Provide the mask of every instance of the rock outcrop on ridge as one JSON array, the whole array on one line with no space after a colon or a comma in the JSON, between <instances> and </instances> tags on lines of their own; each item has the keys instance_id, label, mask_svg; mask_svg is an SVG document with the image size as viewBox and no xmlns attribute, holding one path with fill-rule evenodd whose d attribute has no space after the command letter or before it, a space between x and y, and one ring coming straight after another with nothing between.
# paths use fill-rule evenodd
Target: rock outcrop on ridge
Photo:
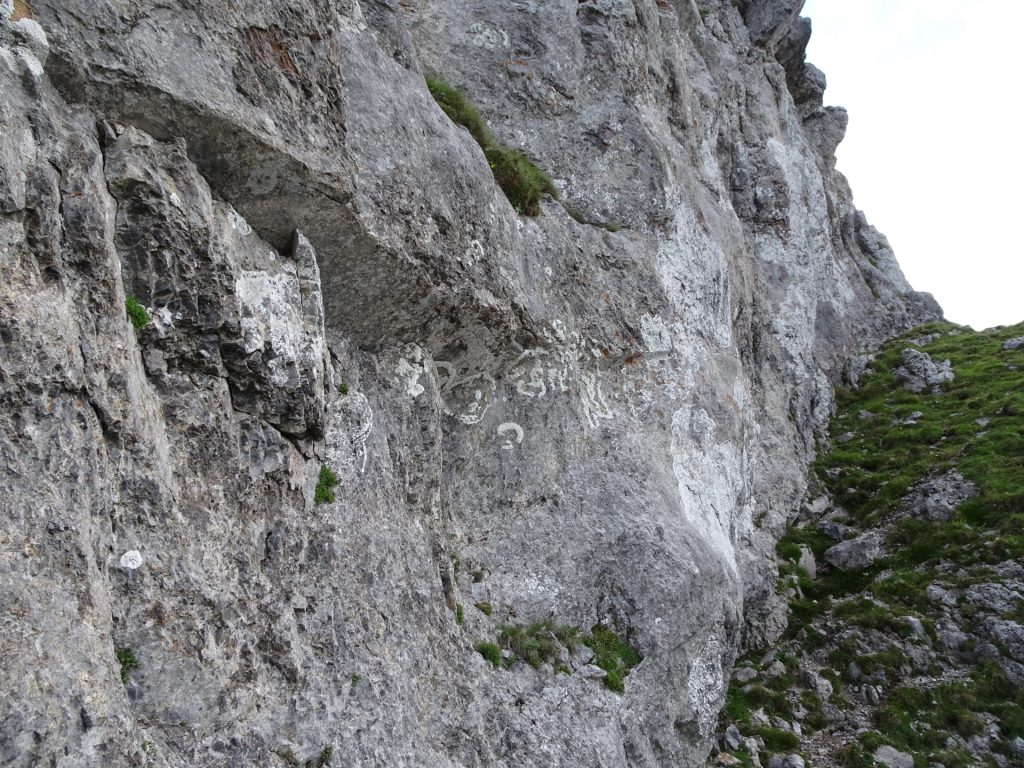
<instances>
[{"instance_id":1,"label":"rock outcrop on ridge","mask_svg":"<svg viewBox=\"0 0 1024 768\"><path fill-rule=\"evenodd\" d=\"M1 647L0 764L14 766L698 766L708 753L736 651L777 637L786 617L775 595L774 543L804 496L807 465L851 358L878 341L941 314L931 297L910 291L885 240L856 209L832 155L845 130L845 111L822 107L823 75L803 59L809 28L797 1L535 0L206 0L3 0L0 7L0 551ZM531 156L561 191L535 218L519 216L496 184L479 146L435 105L423 81L432 72L475 101L498 140ZM513 627L544 621L621 640L636 655L620 694L566 633L557 661L489 663L477 649ZM125 313L128 298L146 307L135 329Z\"/></svg>"}]
</instances>

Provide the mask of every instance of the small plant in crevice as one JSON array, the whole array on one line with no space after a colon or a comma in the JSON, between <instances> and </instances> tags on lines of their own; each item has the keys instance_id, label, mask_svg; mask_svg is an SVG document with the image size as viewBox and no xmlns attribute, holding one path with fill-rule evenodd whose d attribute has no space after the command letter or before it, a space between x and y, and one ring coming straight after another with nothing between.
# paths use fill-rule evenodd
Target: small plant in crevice
<instances>
[{"instance_id":1,"label":"small plant in crevice","mask_svg":"<svg viewBox=\"0 0 1024 768\"><path fill-rule=\"evenodd\" d=\"M466 128L483 150L496 181L518 213L522 215L537 216L540 212L540 201L545 194L558 198L557 190L549 176L539 168L521 151L503 146L494 139L476 108L460 92L437 77L426 77L426 84L433 98L445 113L453 122Z\"/></svg>"},{"instance_id":2,"label":"small plant in crevice","mask_svg":"<svg viewBox=\"0 0 1024 768\"><path fill-rule=\"evenodd\" d=\"M341 395L346 396L349 394L349 386L347 382L341 381L338 386L338 391Z\"/></svg>"},{"instance_id":3,"label":"small plant in crevice","mask_svg":"<svg viewBox=\"0 0 1024 768\"><path fill-rule=\"evenodd\" d=\"M571 670L562 662L564 650L571 654L576 653L581 645L589 647L595 654L591 663L605 671L604 683L609 689L621 695L624 691L624 679L643 658L638 651L622 639L611 629L601 624L594 624L590 635L584 635L575 627L556 624L551 618L529 625L508 625L502 628L498 643L478 643L475 648L496 667L502 666L501 648L507 649L512 656L507 665L519 659L536 669L546 663L551 665L556 671L571 675Z\"/></svg>"},{"instance_id":4,"label":"small plant in crevice","mask_svg":"<svg viewBox=\"0 0 1024 768\"><path fill-rule=\"evenodd\" d=\"M500 667L502 662L501 655L501 651L498 645L492 642L478 642L474 647L476 651L496 668Z\"/></svg>"},{"instance_id":5,"label":"small plant in crevice","mask_svg":"<svg viewBox=\"0 0 1024 768\"><path fill-rule=\"evenodd\" d=\"M496 180L518 213L529 216L537 216L540 212L540 202L543 196L547 194L557 198L557 191L550 177L534 165L525 154L517 150L499 146L491 146L485 149L485 156Z\"/></svg>"},{"instance_id":6,"label":"small plant in crevice","mask_svg":"<svg viewBox=\"0 0 1024 768\"><path fill-rule=\"evenodd\" d=\"M456 604L455 611L455 616L456 624L461 626L464 622L465 618L463 605L461 604Z\"/></svg>"},{"instance_id":7,"label":"small plant in crevice","mask_svg":"<svg viewBox=\"0 0 1024 768\"><path fill-rule=\"evenodd\" d=\"M125 306L127 315L129 319L136 331L140 330L150 323L151 319L147 310L138 300L130 296L125 298Z\"/></svg>"},{"instance_id":8,"label":"small plant in crevice","mask_svg":"<svg viewBox=\"0 0 1024 768\"><path fill-rule=\"evenodd\" d=\"M563 207L567 214L578 223L586 225L591 223L590 219L582 209L567 203L563 203Z\"/></svg>"},{"instance_id":9,"label":"small plant in crevice","mask_svg":"<svg viewBox=\"0 0 1024 768\"><path fill-rule=\"evenodd\" d=\"M591 635L581 641L595 652L594 664L606 672L605 685L613 691L620 694L624 692L624 681L629 672L642 661L642 657L637 650L623 640L611 629L601 624L595 624L591 631Z\"/></svg>"},{"instance_id":10,"label":"small plant in crevice","mask_svg":"<svg viewBox=\"0 0 1024 768\"><path fill-rule=\"evenodd\" d=\"M307 760L305 768L324 768L330 765L330 762L333 755L333 747L329 746L325 746L315 760Z\"/></svg>"},{"instance_id":11,"label":"small plant in crevice","mask_svg":"<svg viewBox=\"0 0 1024 768\"><path fill-rule=\"evenodd\" d=\"M466 128L481 147L485 148L493 143L493 138L490 134L483 119L476 108L469 102L463 94L439 78L428 76L426 80L427 87L435 101L452 121Z\"/></svg>"},{"instance_id":12,"label":"small plant in crevice","mask_svg":"<svg viewBox=\"0 0 1024 768\"><path fill-rule=\"evenodd\" d=\"M330 765L333 754L333 746L324 746L316 757L310 758L302 761L297 757L292 749L288 747L274 750L274 752L285 764L291 768L325 768Z\"/></svg>"},{"instance_id":13,"label":"small plant in crevice","mask_svg":"<svg viewBox=\"0 0 1024 768\"><path fill-rule=\"evenodd\" d=\"M332 503L335 499L335 494L333 489L339 482L338 478L334 472L325 465L320 469L317 483L314 494L314 501L316 505L327 503Z\"/></svg>"},{"instance_id":14,"label":"small plant in crevice","mask_svg":"<svg viewBox=\"0 0 1024 768\"><path fill-rule=\"evenodd\" d=\"M127 685L130 679L132 671L136 669L141 668L141 664L138 660L134 652L131 648L121 648L116 650L116 658L120 666L120 678L123 684Z\"/></svg>"},{"instance_id":15,"label":"small plant in crevice","mask_svg":"<svg viewBox=\"0 0 1024 768\"><path fill-rule=\"evenodd\" d=\"M576 650L581 642L578 629L570 626L557 625L552 620L548 619L527 626L509 625L502 628L500 636L500 644L511 651L515 656L535 668L539 668L545 662L554 664L558 659L562 648L566 648L570 653Z\"/></svg>"},{"instance_id":16,"label":"small plant in crevice","mask_svg":"<svg viewBox=\"0 0 1024 768\"><path fill-rule=\"evenodd\" d=\"M620 228L618 224L612 221L603 221L597 218L590 216L582 209L564 202L563 207L569 216L580 224L594 226L602 228L609 232L613 233L618 232Z\"/></svg>"},{"instance_id":17,"label":"small plant in crevice","mask_svg":"<svg viewBox=\"0 0 1024 768\"><path fill-rule=\"evenodd\" d=\"M278 756L289 768L298 768L301 764L291 748L286 747L273 750L274 754Z\"/></svg>"},{"instance_id":18,"label":"small plant in crevice","mask_svg":"<svg viewBox=\"0 0 1024 768\"><path fill-rule=\"evenodd\" d=\"M474 604L477 609L481 612L487 616L491 616L493 609L492 604L488 601L480 601Z\"/></svg>"}]
</instances>

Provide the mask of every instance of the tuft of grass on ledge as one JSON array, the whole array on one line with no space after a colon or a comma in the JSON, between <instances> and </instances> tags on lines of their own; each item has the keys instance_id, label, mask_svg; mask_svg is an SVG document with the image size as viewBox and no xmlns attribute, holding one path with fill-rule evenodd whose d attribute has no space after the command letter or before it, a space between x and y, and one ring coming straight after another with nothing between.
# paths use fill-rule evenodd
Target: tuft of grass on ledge
<instances>
[{"instance_id":1,"label":"tuft of grass on ledge","mask_svg":"<svg viewBox=\"0 0 1024 768\"><path fill-rule=\"evenodd\" d=\"M332 503L335 499L335 495L333 489L339 482L338 478L335 473L326 466L322 466L320 470L318 480L314 494L314 502L318 505L326 503Z\"/></svg>"},{"instance_id":2,"label":"tuft of grass on ledge","mask_svg":"<svg viewBox=\"0 0 1024 768\"><path fill-rule=\"evenodd\" d=\"M138 300L130 296L125 299L126 312L129 319L136 331L140 330L150 323L151 319L145 307Z\"/></svg>"},{"instance_id":3,"label":"tuft of grass on ledge","mask_svg":"<svg viewBox=\"0 0 1024 768\"><path fill-rule=\"evenodd\" d=\"M619 694L624 693L624 680L631 670L642 661L642 657L638 651L609 628L601 624L595 624L592 628L590 636L583 639L583 643L590 647L595 655L594 663L606 672L605 684L611 690Z\"/></svg>"},{"instance_id":4,"label":"tuft of grass on ledge","mask_svg":"<svg viewBox=\"0 0 1024 768\"><path fill-rule=\"evenodd\" d=\"M508 664L517 658L536 669L547 663L566 674L572 673L560 660L563 649L574 654L580 645L588 646L594 653L593 664L605 671L604 683L612 692L623 694L625 677L643 660L641 654L609 628L601 624L594 624L589 635L584 635L576 627L556 624L551 618L528 625L507 625L502 628L498 643L481 642L474 648L496 667L502 666L501 648L511 651L512 657Z\"/></svg>"},{"instance_id":5,"label":"tuft of grass on ledge","mask_svg":"<svg viewBox=\"0 0 1024 768\"><path fill-rule=\"evenodd\" d=\"M479 112L460 92L439 78L430 76L426 80L427 87L435 101L452 121L466 128L483 150L496 181L518 213L522 215L539 216L541 199L546 194L557 199L558 193L550 177L540 169L521 151L506 147L495 141Z\"/></svg>"},{"instance_id":6,"label":"tuft of grass on ledge","mask_svg":"<svg viewBox=\"0 0 1024 768\"><path fill-rule=\"evenodd\" d=\"M426 80L427 87L434 99L452 121L466 128L481 147L486 148L494 143L493 139L477 109L467 100L465 96L439 78L428 76Z\"/></svg>"},{"instance_id":7,"label":"tuft of grass on ledge","mask_svg":"<svg viewBox=\"0 0 1024 768\"><path fill-rule=\"evenodd\" d=\"M537 216L540 212L540 202L545 193L557 199L557 191L550 177L536 166L520 151L499 146L492 146L485 149L485 155L496 180L517 212L524 215Z\"/></svg>"},{"instance_id":8,"label":"tuft of grass on ledge","mask_svg":"<svg viewBox=\"0 0 1024 768\"><path fill-rule=\"evenodd\" d=\"M142 667L132 648L121 648L116 650L116 658L120 666L120 678L123 684L127 686L131 676L132 671Z\"/></svg>"},{"instance_id":9,"label":"tuft of grass on ledge","mask_svg":"<svg viewBox=\"0 0 1024 768\"><path fill-rule=\"evenodd\" d=\"M474 646L476 651L486 660L496 668L501 667L501 651L498 645L492 642L479 642Z\"/></svg>"}]
</instances>

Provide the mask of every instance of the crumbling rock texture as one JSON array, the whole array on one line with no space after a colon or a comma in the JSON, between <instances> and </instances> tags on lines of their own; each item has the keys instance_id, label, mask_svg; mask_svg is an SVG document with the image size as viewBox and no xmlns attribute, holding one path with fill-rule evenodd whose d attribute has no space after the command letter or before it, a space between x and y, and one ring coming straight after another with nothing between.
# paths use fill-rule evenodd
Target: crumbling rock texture
<instances>
[{"instance_id":1,"label":"crumbling rock texture","mask_svg":"<svg viewBox=\"0 0 1024 768\"><path fill-rule=\"evenodd\" d=\"M804 496L805 470L848 358L873 343L941 313L930 297L910 291L886 242L857 211L831 155L845 128L845 111L822 108L823 75L803 60L808 33L798 2L650 0L400 0L35 1L0 4L0 509L1 764L15 766L281 766L329 761L352 766L682 766L704 761L737 647L767 642L782 629L771 547ZM589 674L492 667L472 648L505 625L547 619L583 629L605 624L643 654L618 696ZM553 177L565 203L610 227L580 224L550 199L538 218L520 218L496 185L479 146L435 106L423 82L433 72L469 95L502 143L522 150ZM313 504L321 466L339 476L333 503ZM151 321L136 332L125 316L126 296L147 306Z\"/></svg>"}]
</instances>

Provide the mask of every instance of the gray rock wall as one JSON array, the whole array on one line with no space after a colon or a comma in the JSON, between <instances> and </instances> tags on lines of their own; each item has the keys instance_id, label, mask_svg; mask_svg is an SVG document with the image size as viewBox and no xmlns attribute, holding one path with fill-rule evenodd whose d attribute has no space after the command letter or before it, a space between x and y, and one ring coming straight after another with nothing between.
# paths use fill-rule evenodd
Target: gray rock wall
<instances>
[{"instance_id":1,"label":"gray rock wall","mask_svg":"<svg viewBox=\"0 0 1024 768\"><path fill-rule=\"evenodd\" d=\"M676 766L702 763L737 648L777 636L783 620L775 598L773 540L803 498L805 470L847 358L883 337L940 314L931 298L910 292L886 242L855 209L832 156L846 113L821 108L822 75L802 60L807 37L797 3L576 0L465 3L445 0L206 1L31 0L0 20L0 418L1 598L0 765L291 766L331 753L332 764L376 766ZM472 647L506 625L547 619L582 628L607 624L645 656L617 695L589 674L517 665L496 671ZM522 149L553 176L565 204L612 228L579 223L549 199L540 218L520 218L496 185L478 145L433 104L422 73L437 73L471 97L503 143ZM321 465L339 476L333 503L313 503ZM136 333L124 315L126 295L143 302L153 320ZM128 648L141 666L123 671L116 653Z\"/></svg>"}]
</instances>

